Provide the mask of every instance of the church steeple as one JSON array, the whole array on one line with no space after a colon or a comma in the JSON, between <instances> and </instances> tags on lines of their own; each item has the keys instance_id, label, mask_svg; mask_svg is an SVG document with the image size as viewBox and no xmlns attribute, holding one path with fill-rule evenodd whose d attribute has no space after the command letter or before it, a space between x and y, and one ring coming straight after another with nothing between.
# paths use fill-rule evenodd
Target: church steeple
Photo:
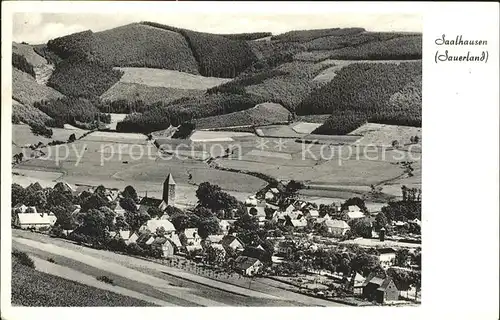
<instances>
[{"instance_id":1,"label":"church steeple","mask_svg":"<svg viewBox=\"0 0 500 320\"><path fill-rule=\"evenodd\" d=\"M162 200L168 205L172 205L172 207L175 203L175 190L176 184L171 173L169 173L169 174L164 182L163 189L163 196Z\"/></svg>"}]
</instances>

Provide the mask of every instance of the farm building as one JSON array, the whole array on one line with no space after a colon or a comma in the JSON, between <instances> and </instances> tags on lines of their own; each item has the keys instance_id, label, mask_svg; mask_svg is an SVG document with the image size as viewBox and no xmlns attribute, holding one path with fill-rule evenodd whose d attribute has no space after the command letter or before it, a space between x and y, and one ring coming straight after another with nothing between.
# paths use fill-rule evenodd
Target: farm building
<instances>
[{"instance_id":1,"label":"farm building","mask_svg":"<svg viewBox=\"0 0 500 320\"><path fill-rule=\"evenodd\" d=\"M375 301L382 304L388 301L394 301L398 300L399 296L399 291L391 277L387 277L383 278L370 274L365 281L362 292L363 297L371 301Z\"/></svg>"},{"instance_id":2,"label":"farm building","mask_svg":"<svg viewBox=\"0 0 500 320\"><path fill-rule=\"evenodd\" d=\"M328 219L323 221L323 225L324 225L328 228L328 232L335 236L344 236L346 232L350 229L349 225L344 221L340 220L328 220Z\"/></svg>"},{"instance_id":3,"label":"farm building","mask_svg":"<svg viewBox=\"0 0 500 320\"><path fill-rule=\"evenodd\" d=\"M350 219L356 219L363 218L365 216L363 212L359 211L351 211L347 212L347 214L348 215Z\"/></svg>"},{"instance_id":4,"label":"farm building","mask_svg":"<svg viewBox=\"0 0 500 320\"><path fill-rule=\"evenodd\" d=\"M243 274L248 276L252 276L258 273L264 264L259 260L255 258L244 256L243 255L238 257L235 261L235 269Z\"/></svg>"},{"instance_id":5,"label":"farm building","mask_svg":"<svg viewBox=\"0 0 500 320\"><path fill-rule=\"evenodd\" d=\"M387 268L393 265L396 257L396 252L397 251L392 248L379 248L377 250L379 254L379 260L383 268Z\"/></svg>"},{"instance_id":6,"label":"farm building","mask_svg":"<svg viewBox=\"0 0 500 320\"><path fill-rule=\"evenodd\" d=\"M244 249L244 243L237 237L233 235L227 235L222 239L221 243L226 250L240 251Z\"/></svg>"}]
</instances>

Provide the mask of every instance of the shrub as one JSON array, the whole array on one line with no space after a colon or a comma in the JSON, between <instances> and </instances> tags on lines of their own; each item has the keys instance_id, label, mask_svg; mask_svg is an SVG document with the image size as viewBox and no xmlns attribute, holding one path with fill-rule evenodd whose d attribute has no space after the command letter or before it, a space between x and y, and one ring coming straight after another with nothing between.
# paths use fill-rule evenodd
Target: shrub
<instances>
[{"instance_id":1,"label":"shrub","mask_svg":"<svg viewBox=\"0 0 500 320\"><path fill-rule=\"evenodd\" d=\"M12 253L12 257L16 259L21 264L34 269L35 267L35 265L32 259L24 252L20 251L16 249L13 249Z\"/></svg>"},{"instance_id":2,"label":"shrub","mask_svg":"<svg viewBox=\"0 0 500 320\"><path fill-rule=\"evenodd\" d=\"M114 280L106 276L98 276L95 278L99 281L109 284L113 284Z\"/></svg>"},{"instance_id":3,"label":"shrub","mask_svg":"<svg viewBox=\"0 0 500 320\"><path fill-rule=\"evenodd\" d=\"M56 263L54 259L52 258L48 258L47 261L52 263Z\"/></svg>"},{"instance_id":4,"label":"shrub","mask_svg":"<svg viewBox=\"0 0 500 320\"><path fill-rule=\"evenodd\" d=\"M173 134L171 138L176 139L184 139L188 138L195 128L195 124L191 122L184 122L178 127L177 131Z\"/></svg>"},{"instance_id":5,"label":"shrub","mask_svg":"<svg viewBox=\"0 0 500 320\"><path fill-rule=\"evenodd\" d=\"M35 123L31 123L33 124L30 124L31 131L34 135L38 135L43 136L47 138L51 138L53 134L52 128L51 130L43 125L40 125Z\"/></svg>"}]
</instances>

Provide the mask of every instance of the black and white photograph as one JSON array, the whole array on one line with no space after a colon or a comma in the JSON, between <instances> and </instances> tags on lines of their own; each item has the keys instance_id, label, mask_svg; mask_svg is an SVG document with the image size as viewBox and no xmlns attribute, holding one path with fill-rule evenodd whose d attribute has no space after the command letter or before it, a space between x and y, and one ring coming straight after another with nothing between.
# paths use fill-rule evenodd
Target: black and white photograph
<instances>
[{"instance_id":1,"label":"black and white photograph","mask_svg":"<svg viewBox=\"0 0 500 320\"><path fill-rule=\"evenodd\" d=\"M1 224L11 233L10 274L11 307L421 307L428 283L421 274L434 263L423 263L426 222L421 207L429 193L422 179L431 161L422 161L426 141L439 138L425 134L426 123L448 120L423 118L423 65L449 66L456 61L466 61L472 66L490 65L499 52L488 46L499 39L437 31L429 36L437 51L423 59L424 13L366 12L330 13L208 12L140 12L72 12L48 11L14 11L8 48L11 59L11 106L2 103L2 136L7 125L11 134L11 149L2 142L2 159L9 156L9 175L2 173L2 189L10 188L10 200L2 198L2 217L11 211L11 225ZM459 199L443 195L442 201L456 201L473 210L475 198ZM431 210L430 214L453 216L457 213ZM454 46L467 46L465 53L452 50ZM457 231L456 237L467 237L467 230ZM450 268L466 256L449 262ZM430 102L428 108L440 107Z\"/></svg>"}]
</instances>

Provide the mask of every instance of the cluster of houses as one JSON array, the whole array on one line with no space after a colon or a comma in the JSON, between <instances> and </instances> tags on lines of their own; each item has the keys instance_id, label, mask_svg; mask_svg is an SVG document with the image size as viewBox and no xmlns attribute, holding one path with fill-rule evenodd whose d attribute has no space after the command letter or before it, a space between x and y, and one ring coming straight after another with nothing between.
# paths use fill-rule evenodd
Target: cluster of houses
<instances>
[{"instance_id":1,"label":"cluster of houses","mask_svg":"<svg viewBox=\"0 0 500 320\"><path fill-rule=\"evenodd\" d=\"M163 216L149 220L135 232L121 230L110 233L112 237L122 239L128 245L134 243L143 248L148 247L157 251L164 257L170 257L176 254L192 254L197 259L203 259L201 253L209 247L216 248L225 255L230 251L237 254L234 264L234 268L243 274L250 276L257 274L263 267L264 263L258 256L245 254L248 249L236 234L228 233L235 221L233 214L219 216L221 234L211 235L204 239L199 236L197 228L188 228L180 232L176 230L168 215ZM283 199L283 187L277 187L266 190L258 196L251 196L245 202L248 214L257 218L259 225L263 227L268 220L279 226L290 227L296 232L311 225L314 229L321 228L334 237L343 237L350 229L349 224L345 221L326 215L321 218L317 205L309 202L291 198ZM392 279L388 278L382 279L372 275L365 279L357 275L352 277L354 290L371 299L382 302L396 299L399 295ZM27 207L21 204L13 208L16 215L14 223L17 227L24 229L38 229L49 228L55 224L56 218L53 213L38 213L35 207ZM170 173L164 183L162 199L150 198L146 196L140 199L137 208L139 212L147 212L152 206L164 211L170 205L175 206L175 193L176 183ZM396 258L396 250L389 248L379 248L378 255L382 267L387 268L393 266ZM124 215L126 210L119 205L119 192L115 190L106 190L107 200L117 204L113 209L117 216ZM365 217L365 213L357 206L351 205L343 212L351 219L359 219ZM280 243L284 238L275 238L275 256L271 257L273 262L278 263L282 261L279 257L282 249ZM81 187L72 188L68 185L76 196L92 187ZM75 204L71 215L75 217L80 213L81 207ZM380 241L384 241L385 233L383 229L378 235ZM341 206L333 208L337 213L341 213ZM256 250L265 251L260 245ZM420 221L410 221L420 225ZM66 235L73 230L65 230Z\"/></svg>"}]
</instances>

